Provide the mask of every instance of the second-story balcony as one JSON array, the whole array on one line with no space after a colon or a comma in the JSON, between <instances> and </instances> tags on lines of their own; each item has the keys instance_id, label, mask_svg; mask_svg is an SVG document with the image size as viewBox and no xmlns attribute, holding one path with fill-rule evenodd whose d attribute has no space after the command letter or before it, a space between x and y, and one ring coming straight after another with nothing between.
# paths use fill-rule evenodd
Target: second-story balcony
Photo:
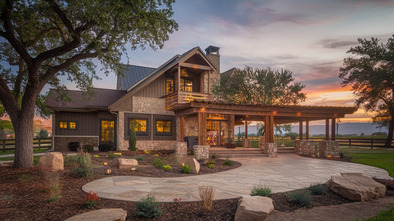
<instances>
[{"instance_id":1,"label":"second-story balcony","mask_svg":"<svg viewBox=\"0 0 394 221\"><path fill-rule=\"evenodd\" d=\"M212 99L212 95L203 93L193 92L180 91L168 95L164 98L166 98L166 109L169 110L173 109L174 106L178 104L184 104L189 103L193 101L211 101Z\"/></svg>"}]
</instances>

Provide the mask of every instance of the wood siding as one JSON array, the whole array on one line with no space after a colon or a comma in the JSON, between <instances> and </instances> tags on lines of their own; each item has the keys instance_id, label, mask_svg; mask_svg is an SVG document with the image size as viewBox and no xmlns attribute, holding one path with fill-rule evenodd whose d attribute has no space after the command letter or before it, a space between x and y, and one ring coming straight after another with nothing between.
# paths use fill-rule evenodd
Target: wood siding
<instances>
[{"instance_id":1,"label":"wood siding","mask_svg":"<svg viewBox=\"0 0 394 221\"><path fill-rule=\"evenodd\" d=\"M133 96L145 97L158 98L165 96L165 76L163 75L161 76L149 84L145 87L138 91L133 94Z\"/></svg>"},{"instance_id":2,"label":"wood siding","mask_svg":"<svg viewBox=\"0 0 394 221\"><path fill-rule=\"evenodd\" d=\"M66 135L89 136L99 136L98 112L56 112L55 115L55 126L56 124L55 131L55 135ZM67 129L62 129L60 128L60 124L61 120L63 122L67 122L71 121L76 122L77 125L75 130Z\"/></svg>"}]
</instances>

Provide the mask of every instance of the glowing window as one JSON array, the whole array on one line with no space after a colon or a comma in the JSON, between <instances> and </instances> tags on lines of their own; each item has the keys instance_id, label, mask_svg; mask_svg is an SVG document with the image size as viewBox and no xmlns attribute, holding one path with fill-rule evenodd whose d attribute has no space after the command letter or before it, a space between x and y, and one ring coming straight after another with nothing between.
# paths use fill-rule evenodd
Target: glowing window
<instances>
[{"instance_id":1,"label":"glowing window","mask_svg":"<svg viewBox=\"0 0 394 221\"><path fill-rule=\"evenodd\" d=\"M169 94L174 93L174 80L171 78L167 78L166 81L166 94Z\"/></svg>"},{"instance_id":2,"label":"glowing window","mask_svg":"<svg viewBox=\"0 0 394 221\"><path fill-rule=\"evenodd\" d=\"M76 128L76 124L77 126L76 122L69 122L69 129L75 130Z\"/></svg>"},{"instance_id":3,"label":"glowing window","mask_svg":"<svg viewBox=\"0 0 394 221\"><path fill-rule=\"evenodd\" d=\"M193 81L189 79L181 78L180 90L182 91L191 92L193 91Z\"/></svg>"},{"instance_id":4,"label":"glowing window","mask_svg":"<svg viewBox=\"0 0 394 221\"><path fill-rule=\"evenodd\" d=\"M135 132L139 132L146 133L147 131L147 120L145 119L131 119L129 125L129 129L130 129L134 128Z\"/></svg>"},{"instance_id":5,"label":"glowing window","mask_svg":"<svg viewBox=\"0 0 394 221\"><path fill-rule=\"evenodd\" d=\"M170 134L171 132L171 121L169 120L157 120L156 123L156 132L159 133L163 133Z\"/></svg>"},{"instance_id":6,"label":"glowing window","mask_svg":"<svg viewBox=\"0 0 394 221\"><path fill-rule=\"evenodd\" d=\"M60 128L63 129L67 129L67 122L61 121L60 122Z\"/></svg>"}]
</instances>

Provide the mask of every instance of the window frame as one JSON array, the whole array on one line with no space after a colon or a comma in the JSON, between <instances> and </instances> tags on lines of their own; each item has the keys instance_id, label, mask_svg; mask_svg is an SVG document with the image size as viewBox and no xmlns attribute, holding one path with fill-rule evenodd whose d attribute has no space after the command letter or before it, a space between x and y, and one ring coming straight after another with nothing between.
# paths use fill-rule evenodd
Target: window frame
<instances>
[{"instance_id":1,"label":"window frame","mask_svg":"<svg viewBox=\"0 0 394 221\"><path fill-rule=\"evenodd\" d=\"M59 125L58 123L59 129L64 130L65 130L69 129L68 125L68 121L59 121ZM61 127L62 123L66 123L65 124L66 127L62 127L62 125Z\"/></svg>"},{"instance_id":2,"label":"window frame","mask_svg":"<svg viewBox=\"0 0 394 221\"><path fill-rule=\"evenodd\" d=\"M168 95L174 93L175 93L175 82L174 78L170 77L166 77L165 80L165 94ZM167 80L172 80L172 92L167 91Z\"/></svg>"},{"instance_id":3,"label":"window frame","mask_svg":"<svg viewBox=\"0 0 394 221\"><path fill-rule=\"evenodd\" d=\"M133 117L135 118L131 117L133 118L127 118L129 119L128 128L128 133L127 137L130 136L131 129L130 124L131 126L131 121L134 120L145 120L146 122L146 131L144 132L137 132L136 130L136 136L149 136L149 120L147 118L143 118Z\"/></svg>"},{"instance_id":4,"label":"window frame","mask_svg":"<svg viewBox=\"0 0 394 221\"><path fill-rule=\"evenodd\" d=\"M154 128L155 132L155 136L172 136L173 134L173 120L169 119L164 119L158 118L160 119L155 119L155 124ZM164 128L165 128L163 124L163 132L159 132L157 127L157 123L158 121L162 121L166 122L164 121L170 122L170 132L164 132Z\"/></svg>"},{"instance_id":5,"label":"window frame","mask_svg":"<svg viewBox=\"0 0 394 221\"><path fill-rule=\"evenodd\" d=\"M68 128L66 129L73 130L77 130L78 126L78 125L77 121L68 121ZM71 128L71 124L69 123L75 123L75 128Z\"/></svg>"},{"instance_id":6,"label":"window frame","mask_svg":"<svg viewBox=\"0 0 394 221\"><path fill-rule=\"evenodd\" d=\"M192 78L186 77L181 77L180 80L181 82L179 82L180 87L180 91L187 92L193 92L194 86L194 82ZM186 87L185 81L190 81L191 83L191 91L186 91L186 89L185 91ZM184 83L183 84L183 88L181 83L182 82L182 79Z\"/></svg>"}]
</instances>

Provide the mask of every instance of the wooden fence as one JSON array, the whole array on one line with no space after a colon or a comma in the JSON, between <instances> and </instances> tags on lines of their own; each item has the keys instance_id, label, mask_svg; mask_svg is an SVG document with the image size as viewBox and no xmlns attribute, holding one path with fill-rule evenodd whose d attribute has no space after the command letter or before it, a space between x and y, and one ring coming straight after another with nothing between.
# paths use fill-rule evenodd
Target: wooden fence
<instances>
[{"instance_id":1,"label":"wooden fence","mask_svg":"<svg viewBox=\"0 0 394 221\"><path fill-rule=\"evenodd\" d=\"M51 147L51 140L50 138L46 138L44 139L34 139L33 142L33 148L44 149L50 149ZM0 140L1 144L1 148L4 153L7 150L15 150L15 139L2 139L4 140Z\"/></svg>"}]
</instances>

